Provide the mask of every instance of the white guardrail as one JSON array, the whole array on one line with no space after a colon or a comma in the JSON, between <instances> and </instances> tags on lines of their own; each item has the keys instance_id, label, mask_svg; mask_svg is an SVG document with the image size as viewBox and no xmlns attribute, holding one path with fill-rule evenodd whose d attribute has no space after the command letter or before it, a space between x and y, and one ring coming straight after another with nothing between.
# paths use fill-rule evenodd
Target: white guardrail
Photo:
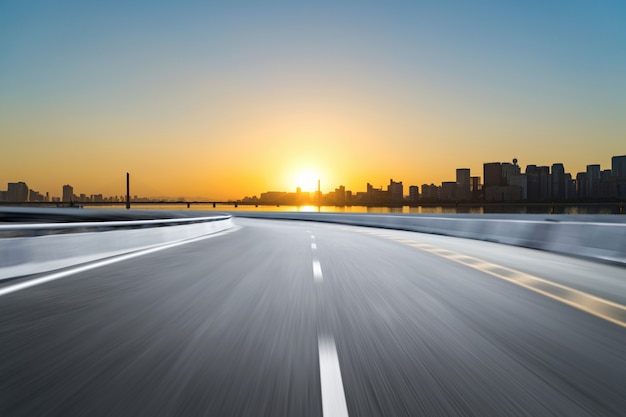
<instances>
[{"instance_id":1,"label":"white guardrail","mask_svg":"<svg viewBox=\"0 0 626 417\"><path fill-rule=\"evenodd\" d=\"M404 230L482 240L537 249L626 265L626 224L619 218L611 217L603 221L602 216L582 217L578 220L572 220L572 216L562 217L557 216L547 219L543 216L535 215L508 215L483 217L483 215L402 215L356 214L273 212L252 212L238 213L232 212L233 215L243 217L311 221Z\"/></svg>"},{"instance_id":2,"label":"white guardrail","mask_svg":"<svg viewBox=\"0 0 626 417\"><path fill-rule=\"evenodd\" d=\"M121 254L185 240L219 232L233 227L231 215L220 215L207 217L143 220L88 222L72 222L37 224L8 224L0 225L0 280L50 271Z\"/></svg>"}]
</instances>

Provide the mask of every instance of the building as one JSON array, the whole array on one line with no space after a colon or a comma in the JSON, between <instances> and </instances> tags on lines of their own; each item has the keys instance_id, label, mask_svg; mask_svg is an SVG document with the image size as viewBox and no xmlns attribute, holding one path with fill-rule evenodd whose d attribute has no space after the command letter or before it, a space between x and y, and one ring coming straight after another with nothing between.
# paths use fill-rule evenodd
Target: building
<instances>
[{"instance_id":1,"label":"building","mask_svg":"<svg viewBox=\"0 0 626 417\"><path fill-rule=\"evenodd\" d=\"M29 189L27 185L23 182L18 182L16 183L8 183L8 187L6 197L6 201L13 202L27 202L29 195Z\"/></svg>"},{"instance_id":2,"label":"building","mask_svg":"<svg viewBox=\"0 0 626 417\"><path fill-rule=\"evenodd\" d=\"M70 185L64 185L62 188L62 201L65 202L73 202L74 200L73 187Z\"/></svg>"},{"instance_id":3,"label":"building","mask_svg":"<svg viewBox=\"0 0 626 417\"><path fill-rule=\"evenodd\" d=\"M552 199L551 186L550 167L546 166L537 166L538 184L538 200L543 201L548 201Z\"/></svg>"},{"instance_id":4,"label":"building","mask_svg":"<svg viewBox=\"0 0 626 417\"><path fill-rule=\"evenodd\" d=\"M576 198L576 182L573 178L572 180L572 175L569 173L565 173L565 200L568 201L575 200Z\"/></svg>"},{"instance_id":5,"label":"building","mask_svg":"<svg viewBox=\"0 0 626 417\"><path fill-rule=\"evenodd\" d=\"M532 164L531 165L527 165L525 173L527 178L527 199L530 201L539 201L539 175L538 170L536 165Z\"/></svg>"},{"instance_id":6,"label":"building","mask_svg":"<svg viewBox=\"0 0 626 417\"><path fill-rule=\"evenodd\" d=\"M621 156L613 156L611 160L612 164L611 171L613 176L615 176L619 178L626 179L626 155Z\"/></svg>"},{"instance_id":7,"label":"building","mask_svg":"<svg viewBox=\"0 0 626 417\"><path fill-rule=\"evenodd\" d=\"M601 169L599 164L590 164L592 165L587 165L586 170L587 178L586 176L587 188L587 197L593 199L599 198L600 183L601 177Z\"/></svg>"},{"instance_id":8,"label":"building","mask_svg":"<svg viewBox=\"0 0 626 417\"><path fill-rule=\"evenodd\" d=\"M29 192L29 201L32 202L42 202L46 201L46 197L38 192L34 190L31 189Z\"/></svg>"},{"instance_id":9,"label":"building","mask_svg":"<svg viewBox=\"0 0 626 417\"><path fill-rule=\"evenodd\" d=\"M552 165L551 178L551 186L552 200L556 201L560 201L565 200L566 190L565 174L564 165L561 163L556 163Z\"/></svg>"},{"instance_id":10,"label":"building","mask_svg":"<svg viewBox=\"0 0 626 417\"><path fill-rule=\"evenodd\" d=\"M389 204L390 200L389 196L389 192L381 189L383 188L375 188L369 183L367 183L367 204L374 205L384 205Z\"/></svg>"},{"instance_id":11,"label":"building","mask_svg":"<svg viewBox=\"0 0 626 417\"><path fill-rule=\"evenodd\" d=\"M521 188L516 186L508 185L506 186L495 186L489 187L485 189L485 200L489 202L500 202L517 201L521 200Z\"/></svg>"},{"instance_id":12,"label":"building","mask_svg":"<svg viewBox=\"0 0 626 417\"><path fill-rule=\"evenodd\" d=\"M403 203L404 199L403 182L394 182L393 179L390 179L390 183L387 190L390 201L395 204L399 204Z\"/></svg>"},{"instance_id":13,"label":"building","mask_svg":"<svg viewBox=\"0 0 626 417\"><path fill-rule=\"evenodd\" d=\"M268 191L260 194L259 202L266 204L285 204L288 199L288 193L280 191Z\"/></svg>"},{"instance_id":14,"label":"building","mask_svg":"<svg viewBox=\"0 0 626 417\"><path fill-rule=\"evenodd\" d=\"M518 200L528 200L528 195L527 178L526 174L518 174L510 177L509 181L510 183L509 187L514 187L519 189L519 196ZM511 193L517 196L517 191L511 191Z\"/></svg>"},{"instance_id":15,"label":"building","mask_svg":"<svg viewBox=\"0 0 626 417\"><path fill-rule=\"evenodd\" d=\"M487 188L487 187L504 185L502 179L503 179L502 170L502 164L498 162L491 163L484 163L483 170L484 168L484 176L483 174L484 181L483 188Z\"/></svg>"},{"instance_id":16,"label":"building","mask_svg":"<svg viewBox=\"0 0 626 417\"><path fill-rule=\"evenodd\" d=\"M472 176L471 178L470 176L470 181L471 199L475 201L479 200L480 193L482 189L479 176Z\"/></svg>"},{"instance_id":17,"label":"building","mask_svg":"<svg viewBox=\"0 0 626 417\"><path fill-rule=\"evenodd\" d=\"M420 187L413 185L409 187L409 201L412 203L417 203L419 199L419 188Z\"/></svg>"},{"instance_id":18,"label":"building","mask_svg":"<svg viewBox=\"0 0 626 417\"><path fill-rule=\"evenodd\" d=\"M587 182L587 172L579 172L576 176L576 198L579 200L583 200L588 198L587 189L588 191Z\"/></svg>"},{"instance_id":19,"label":"building","mask_svg":"<svg viewBox=\"0 0 626 417\"><path fill-rule=\"evenodd\" d=\"M421 198L422 196L422 200L428 202L432 202L439 201L440 187L437 186L433 184L427 185L429 184L423 184L421 187L422 191Z\"/></svg>"},{"instance_id":20,"label":"building","mask_svg":"<svg viewBox=\"0 0 626 417\"><path fill-rule=\"evenodd\" d=\"M440 193L440 197L439 195L441 201L447 201L449 202L458 200L456 195L457 187L457 182L442 182Z\"/></svg>"},{"instance_id":21,"label":"building","mask_svg":"<svg viewBox=\"0 0 626 417\"><path fill-rule=\"evenodd\" d=\"M345 186L341 185L339 187L334 190L334 194L333 203L337 206L345 206L346 204L346 193Z\"/></svg>"},{"instance_id":22,"label":"building","mask_svg":"<svg viewBox=\"0 0 626 417\"><path fill-rule=\"evenodd\" d=\"M456 199L460 201L470 201L472 196L471 191L471 180L470 169L466 168L460 168L456 170L456 182L457 186L456 195Z\"/></svg>"},{"instance_id":23,"label":"building","mask_svg":"<svg viewBox=\"0 0 626 417\"><path fill-rule=\"evenodd\" d=\"M512 163L505 162L501 164L502 168L502 185L510 185L510 180L512 176L521 174L520 168L518 164L518 159L514 158Z\"/></svg>"}]
</instances>

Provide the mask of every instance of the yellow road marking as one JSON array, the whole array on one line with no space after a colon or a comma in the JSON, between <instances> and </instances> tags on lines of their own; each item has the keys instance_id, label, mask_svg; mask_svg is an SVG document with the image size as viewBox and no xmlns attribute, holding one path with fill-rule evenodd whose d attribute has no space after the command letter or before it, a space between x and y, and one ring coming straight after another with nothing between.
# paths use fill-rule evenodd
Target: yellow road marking
<instances>
[{"instance_id":1,"label":"yellow road marking","mask_svg":"<svg viewBox=\"0 0 626 417\"><path fill-rule=\"evenodd\" d=\"M403 238L398 238L387 234L371 233L370 234L386 238L455 262L525 288L590 314L626 328L626 306L550 281L526 273L470 256L434 246Z\"/></svg>"}]
</instances>

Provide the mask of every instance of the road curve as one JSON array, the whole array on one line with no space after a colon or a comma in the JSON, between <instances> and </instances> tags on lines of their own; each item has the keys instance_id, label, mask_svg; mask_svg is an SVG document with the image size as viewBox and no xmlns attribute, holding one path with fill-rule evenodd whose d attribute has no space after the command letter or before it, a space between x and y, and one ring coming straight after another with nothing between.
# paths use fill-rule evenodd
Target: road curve
<instances>
[{"instance_id":1,"label":"road curve","mask_svg":"<svg viewBox=\"0 0 626 417\"><path fill-rule=\"evenodd\" d=\"M626 268L491 243L406 232L303 222L236 219L239 229L217 236L88 269L0 295L0 416L325 416L624 416L626 404ZM42 277L34 276L2 283L0 290Z\"/></svg>"}]
</instances>

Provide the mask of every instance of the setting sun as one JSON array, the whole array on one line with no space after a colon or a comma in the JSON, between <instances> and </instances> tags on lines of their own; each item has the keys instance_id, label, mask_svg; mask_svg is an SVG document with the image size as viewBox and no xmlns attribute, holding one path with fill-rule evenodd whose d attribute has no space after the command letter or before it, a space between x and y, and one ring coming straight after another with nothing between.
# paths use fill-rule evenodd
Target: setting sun
<instances>
[{"instance_id":1,"label":"setting sun","mask_svg":"<svg viewBox=\"0 0 626 417\"><path fill-rule=\"evenodd\" d=\"M300 187L302 191L309 192L316 191L318 187L318 183L319 175L312 171L305 170L303 171L297 172L294 176L295 183L295 187Z\"/></svg>"}]
</instances>

